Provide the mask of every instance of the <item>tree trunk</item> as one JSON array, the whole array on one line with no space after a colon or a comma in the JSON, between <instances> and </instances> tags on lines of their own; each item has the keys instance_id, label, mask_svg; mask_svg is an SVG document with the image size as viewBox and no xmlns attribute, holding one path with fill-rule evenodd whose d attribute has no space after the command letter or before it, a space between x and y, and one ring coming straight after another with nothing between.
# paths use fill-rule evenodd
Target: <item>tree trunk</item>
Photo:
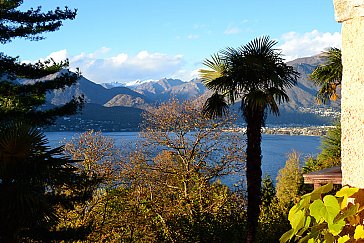
<instances>
[{"instance_id":1,"label":"tree trunk","mask_svg":"<svg viewBox=\"0 0 364 243\"><path fill-rule=\"evenodd\" d=\"M264 110L258 111L254 111L246 109L244 113L245 119L247 123L247 153L246 164L247 168L246 172L247 182L248 200L247 217L248 225L247 234L247 238L246 242L251 243L255 242L258 224L258 220L260 212L261 196L261 183L262 179L261 162L261 129L263 125L264 121Z\"/></svg>"}]
</instances>

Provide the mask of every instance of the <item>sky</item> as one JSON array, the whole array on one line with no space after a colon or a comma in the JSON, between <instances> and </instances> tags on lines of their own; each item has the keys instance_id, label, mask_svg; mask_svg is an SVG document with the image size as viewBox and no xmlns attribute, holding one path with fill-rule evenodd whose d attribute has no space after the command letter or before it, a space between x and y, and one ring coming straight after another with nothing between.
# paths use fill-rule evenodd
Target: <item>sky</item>
<instances>
[{"instance_id":1,"label":"sky","mask_svg":"<svg viewBox=\"0 0 364 243\"><path fill-rule=\"evenodd\" d=\"M52 57L56 62L69 58L71 71L78 68L85 77L96 83L117 82L125 83L137 80L155 80L165 77L188 81L198 76L198 70L203 67L203 60L228 47L236 48L246 44L255 38L267 35L278 42L275 47L281 51L284 59L288 61L298 58L316 55L330 47L341 47L341 24L335 21L333 0L214 0L76 0L25 0L20 9L40 6L46 11L65 6L77 10L76 20L66 20L58 31L43 34L46 39L39 41L32 41L21 39L16 39L9 43L0 46L0 51L11 56L18 56L21 62L32 62Z\"/></svg>"}]
</instances>

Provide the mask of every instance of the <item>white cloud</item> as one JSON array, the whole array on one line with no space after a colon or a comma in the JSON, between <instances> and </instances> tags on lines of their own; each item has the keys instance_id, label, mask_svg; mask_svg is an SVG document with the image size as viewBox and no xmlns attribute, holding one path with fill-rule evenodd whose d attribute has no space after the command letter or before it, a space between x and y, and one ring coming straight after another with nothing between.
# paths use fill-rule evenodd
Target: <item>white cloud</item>
<instances>
[{"instance_id":1,"label":"white cloud","mask_svg":"<svg viewBox=\"0 0 364 243\"><path fill-rule=\"evenodd\" d=\"M311 56L319 54L324 51L331 47L336 47L341 48L341 34L337 32L331 33L327 32L323 33L317 30L313 30L313 31L301 34L296 32L289 32L282 35L280 39L278 48L281 49L285 59L288 61L301 57Z\"/></svg>"},{"instance_id":2,"label":"white cloud","mask_svg":"<svg viewBox=\"0 0 364 243\"><path fill-rule=\"evenodd\" d=\"M110 48L105 47L101 47L100 49L95 51L95 52L88 54L91 58L96 57L98 56L107 54L110 50Z\"/></svg>"},{"instance_id":3,"label":"white cloud","mask_svg":"<svg viewBox=\"0 0 364 243\"><path fill-rule=\"evenodd\" d=\"M185 63L182 55L169 55L161 53L153 53L146 51L141 51L135 55L130 55L126 53L118 53L114 55L105 57L105 54L111 51L107 48L101 48L101 49L92 53L83 53L73 56L66 55L66 58L69 58L71 69L74 70L78 67L83 75L87 78L97 83L110 82L114 81L123 82L127 82L137 80L159 79L162 77L177 77L178 73L182 70Z\"/></svg>"},{"instance_id":4,"label":"white cloud","mask_svg":"<svg viewBox=\"0 0 364 243\"><path fill-rule=\"evenodd\" d=\"M64 50L58 50L60 51L53 52L50 54L45 58L40 60L41 61L49 60L51 58L56 62L60 62L65 60L66 58L67 60L68 54L68 53L66 49L62 49Z\"/></svg>"},{"instance_id":5,"label":"white cloud","mask_svg":"<svg viewBox=\"0 0 364 243\"><path fill-rule=\"evenodd\" d=\"M33 63L33 64L39 61L43 62L47 60L52 59L56 62L60 62L65 60L67 59L69 55L68 56L68 51L65 49L57 51L56 51L49 54L47 57L41 58L40 59L35 61L36 60L23 60L20 62L25 63Z\"/></svg>"},{"instance_id":6,"label":"white cloud","mask_svg":"<svg viewBox=\"0 0 364 243\"><path fill-rule=\"evenodd\" d=\"M110 48L102 47L102 48L91 53L87 53L83 52L72 56L66 49L53 52L44 58L38 59L42 62L52 57L57 63L68 58L70 62L70 70L75 71L77 67L81 71L82 75L94 82L99 83L118 81L119 82L128 82L138 80L155 80L164 77L178 78L187 81L195 77L191 71L185 70L184 66L186 65L183 55L170 55L156 52L152 53L145 50L141 51L135 55L129 55L126 53L118 53L111 56L106 54L110 53ZM37 61L25 60L22 63L34 63Z\"/></svg>"},{"instance_id":7,"label":"white cloud","mask_svg":"<svg viewBox=\"0 0 364 243\"><path fill-rule=\"evenodd\" d=\"M104 59L112 65L117 67L124 64L128 59L128 55L124 53L121 53L113 57L106 59Z\"/></svg>"},{"instance_id":8,"label":"white cloud","mask_svg":"<svg viewBox=\"0 0 364 243\"><path fill-rule=\"evenodd\" d=\"M180 79L184 81L189 81L195 78L199 77L199 72L200 68L198 69L193 70L181 69L179 70L175 73L170 76L171 78Z\"/></svg>"}]
</instances>

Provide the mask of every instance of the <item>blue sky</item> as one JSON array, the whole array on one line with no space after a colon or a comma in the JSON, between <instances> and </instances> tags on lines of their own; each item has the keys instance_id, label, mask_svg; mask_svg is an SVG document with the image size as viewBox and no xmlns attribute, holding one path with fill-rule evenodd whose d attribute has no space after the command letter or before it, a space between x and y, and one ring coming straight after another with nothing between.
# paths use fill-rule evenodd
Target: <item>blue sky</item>
<instances>
[{"instance_id":1,"label":"blue sky","mask_svg":"<svg viewBox=\"0 0 364 243\"><path fill-rule=\"evenodd\" d=\"M78 9L76 20L64 22L64 26L58 31L45 34L46 39L35 43L20 38L0 47L4 53L13 56L19 56L21 61L34 61L52 57L56 60L69 58L72 69L79 67L84 76L97 83L108 82L127 82L137 80L159 79L163 77L181 79L187 81L196 76L203 60L213 54L227 47L238 47L259 36L267 35L278 41L277 48L281 49L286 60L318 54L330 46L341 47L341 25L334 20L333 0L306 0L302 1L282 0L178 0L80 0L76 1L68 0L26 0L22 8L41 6L46 10L64 6Z\"/></svg>"}]
</instances>

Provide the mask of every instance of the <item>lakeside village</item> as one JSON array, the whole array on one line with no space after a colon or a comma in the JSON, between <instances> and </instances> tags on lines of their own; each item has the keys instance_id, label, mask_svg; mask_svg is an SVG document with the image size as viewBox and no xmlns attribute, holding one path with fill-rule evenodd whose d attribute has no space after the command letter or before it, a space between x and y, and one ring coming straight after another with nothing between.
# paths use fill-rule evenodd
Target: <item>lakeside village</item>
<instances>
[{"instance_id":1,"label":"lakeside village","mask_svg":"<svg viewBox=\"0 0 364 243\"><path fill-rule=\"evenodd\" d=\"M281 135L289 135L294 136L298 135L307 136L322 136L327 134L327 132L330 128L334 128L336 126L319 126L299 127L290 127L286 126L288 127L263 127L262 130L262 134ZM242 132L246 132L246 128L240 128L231 130L229 131Z\"/></svg>"},{"instance_id":2,"label":"lakeside village","mask_svg":"<svg viewBox=\"0 0 364 243\"><path fill-rule=\"evenodd\" d=\"M82 117L64 117L56 121L58 122L45 130L53 132L74 131L78 131L76 132L91 130L106 132L138 132L139 128L138 124L142 121L140 119L126 122L117 119L109 120L108 119L102 120L85 119ZM332 125L323 125L319 126L315 125L307 125L287 124L271 125L269 124L261 129L263 134L284 135L292 135L315 136L322 136L326 134L329 129L335 127ZM330 108L326 109L318 108L298 108L303 113L312 113L322 117L329 117L333 120L337 119L340 115L340 112ZM226 131L235 132L246 132L246 126L237 124L233 127L227 128Z\"/></svg>"},{"instance_id":3,"label":"lakeside village","mask_svg":"<svg viewBox=\"0 0 364 243\"><path fill-rule=\"evenodd\" d=\"M262 134L283 135L292 135L315 136L321 136L325 135L330 128L334 128L334 126L271 126L267 126L262 128ZM105 123L100 122L84 121L80 118L77 118L79 124L72 127L64 125L57 126L57 124L47 131L80 131L93 130L105 132L136 132L140 130L137 128L120 128L116 125L109 122ZM225 129L225 131L230 132L239 132L246 133L246 127L241 127L237 126L230 128Z\"/></svg>"},{"instance_id":4,"label":"lakeside village","mask_svg":"<svg viewBox=\"0 0 364 243\"><path fill-rule=\"evenodd\" d=\"M314 136L322 136L326 135L328 130L334 128L334 125L312 126L296 126L293 124L289 125L281 126L267 126L262 128L262 134L283 135L293 135ZM308 108L300 107L298 110L303 113L311 113L323 117L328 117L333 120L337 120L340 116L340 112L334 109L330 108L325 109L321 108ZM245 132L244 128L242 132Z\"/></svg>"}]
</instances>

